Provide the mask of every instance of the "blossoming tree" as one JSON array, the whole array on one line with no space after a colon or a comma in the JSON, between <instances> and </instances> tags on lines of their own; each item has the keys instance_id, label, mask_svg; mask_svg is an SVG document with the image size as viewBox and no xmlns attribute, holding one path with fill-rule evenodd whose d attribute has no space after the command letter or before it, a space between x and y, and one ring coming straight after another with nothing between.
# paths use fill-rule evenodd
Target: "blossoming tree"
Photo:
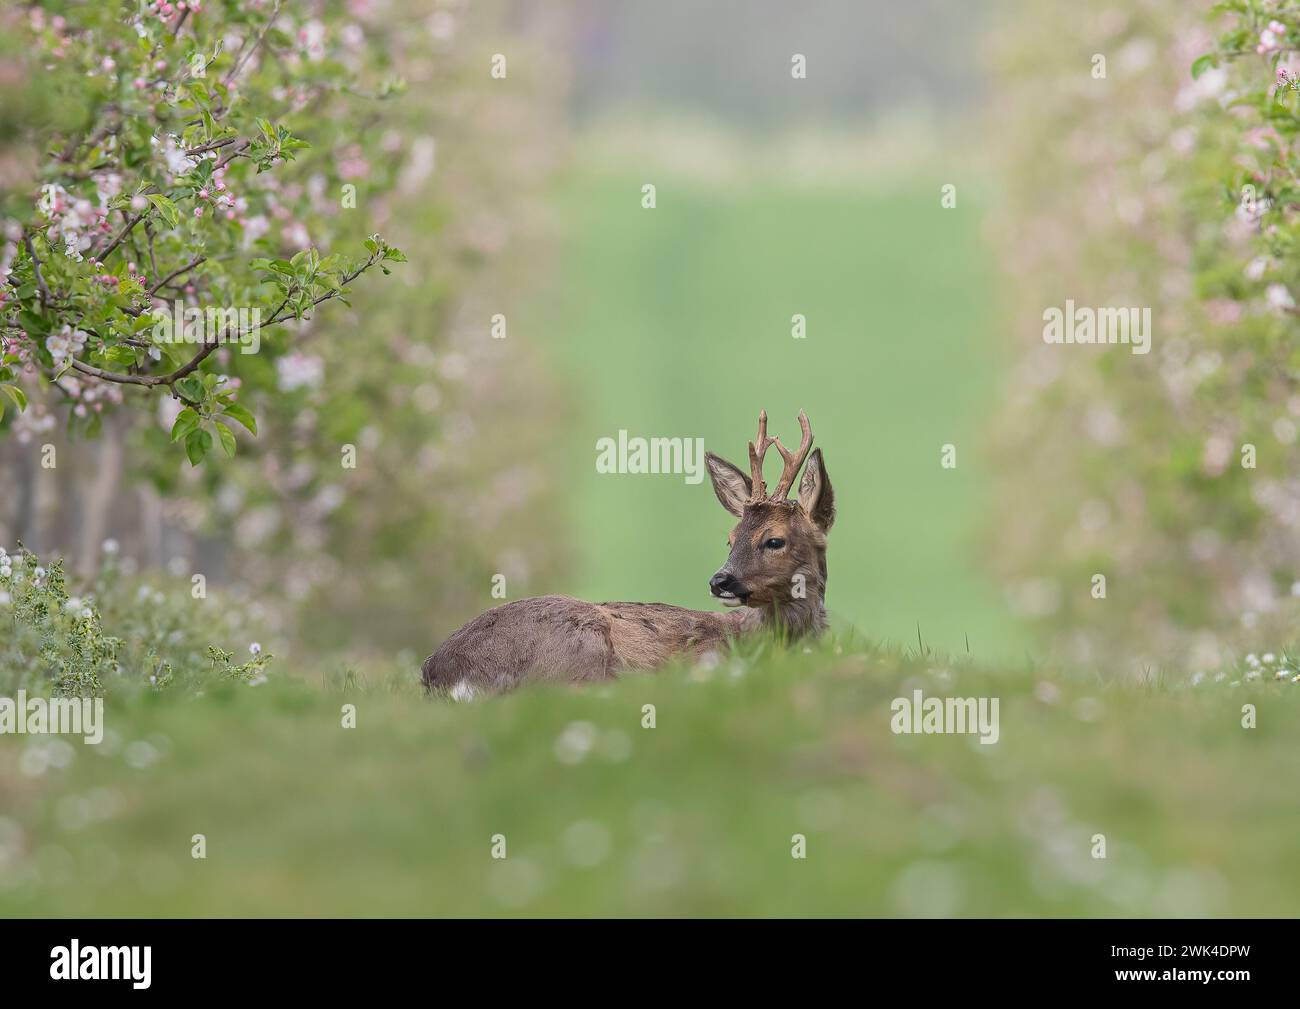
<instances>
[{"instance_id":1,"label":"blossoming tree","mask_svg":"<svg viewBox=\"0 0 1300 1009\"><path fill-rule=\"evenodd\" d=\"M1162 668L1212 669L1231 654L1279 647L1293 632L1300 592L1297 444L1300 440L1300 361L1295 340L1300 191L1296 159L1300 17L1295 6L1264 0L1232 0L1208 8L1171 0L1080 13L1077 4L1044 2L1023 5L1003 94L1008 191L1018 194L1001 224L1023 346L999 423L997 471L1008 500L1034 506L1007 508L993 521L997 568L1004 572L1013 605L1071 660L1090 663L1105 655L1113 669L1138 678ZM1081 303L1149 305L1154 321L1150 355L1068 352L1043 342L1042 312L1064 293ZM1078 53L1047 45L1067 17L1077 26ZM1113 586L1109 602L1091 591L1099 574ZM1110 57L1101 75L1088 54Z\"/></svg>"},{"instance_id":2,"label":"blossoming tree","mask_svg":"<svg viewBox=\"0 0 1300 1009\"><path fill-rule=\"evenodd\" d=\"M257 421L241 393L268 369L240 369L247 354L292 361L293 339L264 337L310 317L329 301L347 302L350 286L369 271L384 272L406 257L377 234L337 251L326 248L340 232L339 214L357 206L358 188L385 184L386 172L373 172L355 139L377 102L399 90L400 82L384 79L385 54L352 24L331 27L343 4L312 4L306 21L299 6L253 0L33 5L20 25L27 76L58 95L59 118L31 127L33 187L6 197L7 243L1 265L0 434L22 422L32 393L52 391L65 402L72 432L94 436L106 409L146 407L150 393L170 395L178 405L170 433L195 466L216 447L234 456L238 427L256 435ZM309 158L329 166L337 192L278 180L286 165Z\"/></svg>"}]
</instances>

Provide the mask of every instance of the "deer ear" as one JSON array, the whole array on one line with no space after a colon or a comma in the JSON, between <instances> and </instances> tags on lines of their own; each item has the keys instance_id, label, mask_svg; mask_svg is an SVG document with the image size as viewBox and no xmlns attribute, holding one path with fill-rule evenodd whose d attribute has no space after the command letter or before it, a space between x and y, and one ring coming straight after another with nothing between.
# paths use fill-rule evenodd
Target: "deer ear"
<instances>
[{"instance_id":1,"label":"deer ear","mask_svg":"<svg viewBox=\"0 0 1300 1009\"><path fill-rule=\"evenodd\" d=\"M829 531L835 519L834 493L826 471L821 450L819 447L811 453L805 467L799 490L799 503L810 518L824 533Z\"/></svg>"},{"instance_id":2,"label":"deer ear","mask_svg":"<svg viewBox=\"0 0 1300 1009\"><path fill-rule=\"evenodd\" d=\"M751 481L743 472L730 462L710 452L706 452L705 457L713 488L723 507L738 518L742 516L745 503L749 500L751 493Z\"/></svg>"}]
</instances>

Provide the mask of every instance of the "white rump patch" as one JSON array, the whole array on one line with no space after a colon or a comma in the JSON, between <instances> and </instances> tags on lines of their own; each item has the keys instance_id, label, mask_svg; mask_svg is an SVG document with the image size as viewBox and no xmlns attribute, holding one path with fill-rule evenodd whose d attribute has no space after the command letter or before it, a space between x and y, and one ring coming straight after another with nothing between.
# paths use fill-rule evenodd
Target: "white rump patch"
<instances>
[{"instance_id":1,"label":"white rump patch","mask_svg":"<svg viewBox=\"0 0 1300 1009\"><path fill-rule=\"evenodd\" d=\"M451 699L457 702L468 702L473 700L476 696L476 692L472 686L467 681L463 680L453 685L448 693Z\"/></svg>"}]
</instances>

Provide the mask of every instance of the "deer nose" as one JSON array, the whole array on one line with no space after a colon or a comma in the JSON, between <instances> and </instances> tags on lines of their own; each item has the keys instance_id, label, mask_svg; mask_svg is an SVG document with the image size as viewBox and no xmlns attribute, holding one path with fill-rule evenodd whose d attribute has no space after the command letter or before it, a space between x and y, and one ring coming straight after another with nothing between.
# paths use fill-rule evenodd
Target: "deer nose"
<instances>
[{"instance_id":1,"label":"deer nose","mask_svg":"<svg viewBox=\"0 0 1300 1009\"><path fill-rule=\"evenodd\" d=\"M738 584L732 575L724 570L720 570L710 580L709 584L712 594L716 597L726 593L735 595Z\"/></svg>"}]
</instances>

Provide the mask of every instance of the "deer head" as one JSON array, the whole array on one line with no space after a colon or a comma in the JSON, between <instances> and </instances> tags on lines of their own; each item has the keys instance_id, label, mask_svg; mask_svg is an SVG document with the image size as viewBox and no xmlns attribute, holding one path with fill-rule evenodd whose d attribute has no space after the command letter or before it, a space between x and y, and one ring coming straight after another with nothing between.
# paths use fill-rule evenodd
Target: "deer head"
<instances>
[{"instance_id":1,"label":"deer head","mask_svg":"<svg viewBox=\"0 0 1300 1009\"><path fill-rule=\"evenodd\" d=\"M724 508L739 519L728 540L729 555L725 564L714 574L709 583L712 594L727 606L745 606L762 610L764 620L799 634L825 626L823 602L826 578L826 536L835 518L833 493L820 449L810 452L813 437L806 414L801 410L798 417L802 434L798 451L788 452L777 437L768 438L766 411L759 414L757 441L749 443L750 476L713 452L705 455L714 491ZM784 461L783 473L773 492L768 495L762 472L763 457L774 444ZM806 459L807 463L796 501L786 498Z\"/></svg>"}]
</instances>

